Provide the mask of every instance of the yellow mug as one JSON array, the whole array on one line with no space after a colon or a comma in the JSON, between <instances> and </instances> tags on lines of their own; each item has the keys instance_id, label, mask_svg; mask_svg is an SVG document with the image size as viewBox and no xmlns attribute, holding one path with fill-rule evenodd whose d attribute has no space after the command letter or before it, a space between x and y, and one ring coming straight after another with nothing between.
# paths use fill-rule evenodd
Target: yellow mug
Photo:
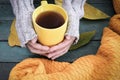
<instances>
[{"instance_id":1,"label":"yellow mug","mask_svg":"<svg viewBox=\"0 0 120 80\"><path fill-rule=\"evenodd\" d=\"M33 24L33 25L38 37L38 41L42 44L48 46L52 46L57 44L61 42L64 38L65 33L67 28L68 16L66 12L61 6L53 4L48 4L47 1L41 1L41 6L37 7L34 11L32 16ZM64 21L64 23L60 26L59 26L56 28L50 28L50 29L45 27L44 25L44 27L38 24L37 22L37 18L41 16L38 15L45 13L43 12L47 12L48 11L52 11L58 13L63 17Z\"/></svg>"}]
</instances>

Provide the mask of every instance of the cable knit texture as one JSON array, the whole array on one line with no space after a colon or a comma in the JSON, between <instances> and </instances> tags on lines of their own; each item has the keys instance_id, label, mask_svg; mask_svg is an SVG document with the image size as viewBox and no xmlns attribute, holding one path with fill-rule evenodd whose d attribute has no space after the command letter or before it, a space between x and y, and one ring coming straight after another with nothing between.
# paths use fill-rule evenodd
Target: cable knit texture
<instances>
[{"instance_id":1,"label":"cable knit texture","mask_svg":"<svg viewBox=\"0 0 120 80\"><path fill-rule=\"evenodd\" d=\"M32 23L32 13L34 10L33 0L10 0L13 10L14 14L16 18L16 24L15 25L19 40L20 40L20 45L23 47L25 47L25 44L30 40L36 37L37 36L33 28Z\"/></svg>"},{"instance_id":2,"label":"cable knit texture","mask_svg":"<svg viewBox=\"0 0 120 80\"><path fill-rule=\"evenodd\" d=\"M30 58L26 59L19 63L12 69L10 73L9 80L119 80L120 78L120 58L120 35L119 35L108 28L105 28L103 32L103 34L101 44L98 50L96 55L90 55L79 58L75 61L73 63L63 62L59 62L45 59L39 58Z\"/></svg>"},{"instance_id":3,"label":"cable knit texture","mask_svg":"<svg viewBox=\"0 0 120 80\"><path fill-rule=\"evenodd\" d=\"M80 33L79 30L80 20L84 15L84 5L86 1L87 0L63 0L63 2L62 7L67 11L69 19L68 24L68 29L66 33L66 35L70 35L76 37L76 39L75 43L77 43L77 41L78 41L80 36L79 33Z\"/></svg>"}]
</instances>

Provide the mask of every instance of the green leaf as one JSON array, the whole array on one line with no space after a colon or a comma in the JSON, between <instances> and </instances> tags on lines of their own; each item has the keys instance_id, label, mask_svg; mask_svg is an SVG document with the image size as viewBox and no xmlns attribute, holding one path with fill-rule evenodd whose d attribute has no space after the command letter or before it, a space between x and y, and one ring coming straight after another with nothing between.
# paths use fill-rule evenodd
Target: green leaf
<instances>
[{"instance_id":1,"label":"green leaf","mask_svg":"<svg viewBox=\"0 0 120 80\"><path fill-rule=\"evenodd\" d=\"M95 30L93 31L85 32L80 35L80 38L77 44L71 46L69 50L74 50L80 48L82 46L88 44L86 43L90 43L89 42L93 37L95 35L96 31Z\"/></svg>"}]
</instances>

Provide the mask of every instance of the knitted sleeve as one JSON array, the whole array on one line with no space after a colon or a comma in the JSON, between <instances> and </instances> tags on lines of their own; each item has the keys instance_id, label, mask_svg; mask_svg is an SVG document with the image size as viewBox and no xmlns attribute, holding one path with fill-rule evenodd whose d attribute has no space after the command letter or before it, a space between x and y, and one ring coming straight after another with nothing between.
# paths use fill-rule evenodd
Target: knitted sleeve
<instances>
[{"instance_id":1,"label":"knitted sleeve","mask_svg":"<svg viewBox=\"0 0 120 80\"><path fill-rule=\"evenodd\" d=\"M33 28L32 23L32 13L34 9L33 0L10 0L10 2L12 6L14 15L15 15L16 20L16 24L15 25L19 40L20 40L21 47L25 47L25 44L30 40L36 37L37 36Z\"/></svg>"},{"instance_id":2,"label":"knitted sleeve","mask_svg":"<svg viewBox=\"0 0 120 80\"><path fill-rule=\"evenodd\" d=\"M79 33L80 20L84 15L84 5L86 1L87 0L63 0L62 3L63 1L62 6L65 10L66 10L68 14L68 19L69 17L68 21L69 19L68 24L68 28L66 34L67 35L73 36L76 37L75 43L77 43L79 39L80 36Z\"/></svg>"}]
</instances>

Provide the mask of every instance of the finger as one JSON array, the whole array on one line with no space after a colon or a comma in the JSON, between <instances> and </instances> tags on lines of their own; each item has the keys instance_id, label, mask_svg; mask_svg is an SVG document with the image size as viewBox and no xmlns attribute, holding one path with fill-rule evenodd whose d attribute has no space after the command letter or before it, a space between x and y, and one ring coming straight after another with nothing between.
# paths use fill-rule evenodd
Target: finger
<instances>
[{"instance_id":1,"label":"finger","mask_svg":"<svg viewBox=\"0 0 120 80\"><path fill-rule=\"evenodd\" d=\"M35 53L41 55L45 55L46 52L47 54L47 51L44 51L33 48L32 46L28 44L27 46L29 50L33 53Z\"/></svg>"},{"instance_id":2,"label":"finger","mask_svg":"<svg viewBox=\"0 0 120 80\"><path fill-rule=\"evenodd\" d=\"M50 58L60 53L62 54L63 52L67 52L67 51L69 47L70 46L65 46L67 47L64 47L58 50L54 50L56 51L50 52L48 54L49 59Z\"/></svg>"},{"instance_id":3,"label":"finger","mask_svg":"<svg viewBox=\"0 0 120 80\"><path fill-rule=\"evenodd\" d=\"M53 56L57 55L57 54L61 53L61 54L68 51L71 45L75 39L75 37L68 36L64 37L66 38L63 42L58 45L51 48L50 49L48 56L50 58ZM59 56L60 55L58 55L58 56Z\"/></svg>"},{"instance_id":4,"label":"finger","mask_svg":"<svg viewBox=\"0 0 120 80\"><path fill-rule=\"evenodd\" d=\"M49 51L52 52L59 50L62 50L60 49L64 48L68 46L72 46L70 45L74 42L75 38L76 37L72 37L67 35L65 36L65 40L61 43L55 46L51 47Z\"/></svg>"},{"instance_id":5,"label":"finger","mask_svg":"<svg viewBox=\"0 0 120 80\"><path fill-rule=\"evenodd\" d=\"M63 55L68 52L68 48L64 48L63 50L60 50L51 54L50 54L49 58L51 58L53 60Z\"/></svg>"},{"instance_id":6,"label":"finger","mask_svg":"<svg viewBox=\"0 0 120 80\"><path fill-rule=\"evenodd\" d=\"M49 47L48 46L44 46L38 43L34 43L34 44L31 42L27 43L32 47L36 49L44 51L48 51L49 49Z\"/></svg>"},{"instance_id":7,"label":"finger","mask_svg":"<svg viewBox=\"0 0 120 80\"><path fill-rule=\"evenodd\" d=\"M52 52L59 50L62 48L65 48L68 44L68 43L65 39L63 42L55 46L51 47L49 51Z\"/></svg>"},{"instance_id":8,"label":"finger","mask_svg":"<svg viewBox=\"0 0 120 80\"><path fill-rule=\"evenodd\" d=\"M56 55L50 59L54 60L59 57L65 54L64 52L64 54L60 54Z\"/></svg>"},{"instance_id":9,"label":"finger","mask_svg":"<svg viewBox=\"0 0 120 80\"><path fill-rule=\"evenodd\" d=\"M33 44L37 42L37 37L35 37L35 38L30 41L33 43Z\"/></svg>"}]
</instances>

